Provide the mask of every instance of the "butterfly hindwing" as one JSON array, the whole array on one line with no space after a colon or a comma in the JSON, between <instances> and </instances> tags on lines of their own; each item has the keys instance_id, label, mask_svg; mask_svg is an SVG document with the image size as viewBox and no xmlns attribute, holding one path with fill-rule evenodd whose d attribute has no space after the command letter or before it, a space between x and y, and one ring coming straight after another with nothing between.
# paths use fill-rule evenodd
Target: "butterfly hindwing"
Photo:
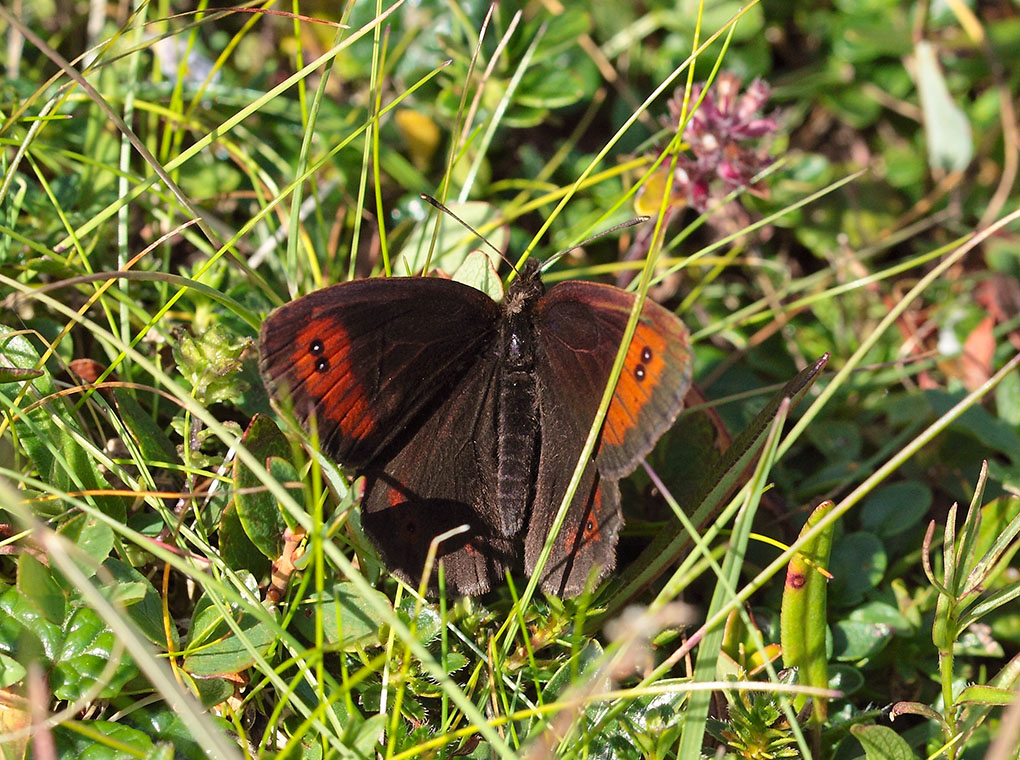
<instances>
[{"instance_id":1,"label":"butterfly hindwing","mask_svg":"<svg viewBox=\"0 0 1020 760\"><path fill-rule=\"evenodd\" d=\"M387 566L413 587L419 584L432 538L461 525L468 525L468 531L439 543L437 557L444 564L447 587L461 594L476 595L484 592L502 577L515 552L512 540L499 535L494 489L496 466L496 413L498 357L491 350L483 354L435 408L391 443L392 457L379 468L366 470L366 489L362 504L362 523L366 533L378 549ZM434 572L429 585L434 591L437 577Z\"/></svg>"},{"instance_id":2,"label":"butterfly hindwing","mask_svg":"<svg viewBox=\"0 0 1020 760\"><path fill-rule=\"evenodd\" d=\"M593 459L589 460L568 508L565 519L542 573L540 585L544 591L559 596L573 596L582 592L589 579L596 583L615 566L615 547L623 522L620 506L620 496L616 481L602 476ZM536 571L539 556L566 492L586 437L576 435L571 422L563 417L565 409L555 388L540 384L542 435L533 507L525 538L525 572L529 577ZM588 578L597 566L593 579Z\"/></svg>"}]
</instances>

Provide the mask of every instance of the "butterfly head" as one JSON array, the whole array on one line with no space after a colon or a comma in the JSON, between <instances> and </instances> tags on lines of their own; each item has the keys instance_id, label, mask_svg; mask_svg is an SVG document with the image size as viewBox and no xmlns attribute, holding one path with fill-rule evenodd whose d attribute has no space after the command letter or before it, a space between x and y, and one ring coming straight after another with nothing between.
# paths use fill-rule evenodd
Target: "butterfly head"
<instances>
[{"instance_id":1,"label":"butterfly head","mask_svg":"<svg viewBox=\"0 0 1020 760\"><path fill-rule=\"evenodd\" d=\"M504 311L509 315L517 314L525 310L529 304L533 303L544 294L545 288L539 273L539 263L534 259L528 259L519 271L518 275L509 286L504 305Z\"/></svg>"}]
</instances>

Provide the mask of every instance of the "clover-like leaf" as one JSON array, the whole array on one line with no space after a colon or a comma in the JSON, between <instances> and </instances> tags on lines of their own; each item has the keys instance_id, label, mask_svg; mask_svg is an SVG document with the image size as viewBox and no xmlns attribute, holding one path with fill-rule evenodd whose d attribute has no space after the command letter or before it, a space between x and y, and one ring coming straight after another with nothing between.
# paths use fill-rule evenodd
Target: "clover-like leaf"
<instances>
[{"instance_id":1,"label":"clover-like leaf","mask_svg":"<svg viewBox=\"0 0 1020 760\"><path fill-rule=\"evenodd\" d=\"M214 605L207 595L199 600L192 618L190 633L182 665L191 675L201 678L236 674L252 666L258 656L264 655L277 639L277 631L253 612L245 610L233 610L229 612L234 623L234 629L224 620L222 611Z\"/></svg>"},{"instance_id":2,"label":"clover-like leaf","mask_svg":"<svg viewBox=\"0 0 1020 760\"><path fill-rule=\"evenodd\" d=\"M112 698L120 694L121 688L138 674L137 668L119 645L117 637L95 611L87 607L78 607L73 610L64 624L64 641L54 660L51 678L51 687L57 699L74 700L80 698L101 678L104 687L99 691L100 698ZM117 662L111 673L107 671L107 665L112 662Z\"/></svg>"}]
</instances>

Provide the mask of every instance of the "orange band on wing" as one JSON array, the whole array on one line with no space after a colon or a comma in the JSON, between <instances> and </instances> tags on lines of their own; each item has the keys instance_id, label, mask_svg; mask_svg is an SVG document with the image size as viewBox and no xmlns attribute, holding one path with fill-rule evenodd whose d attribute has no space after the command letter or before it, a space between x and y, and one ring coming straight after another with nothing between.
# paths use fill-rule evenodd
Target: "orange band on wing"
<instances>
[{"instance_id":1,"label":"orange band on wing","mask_svg":"<svg viewBox=\"0 0 1020 760\"><path fill-rule=\"evenodd\" d=\"M664 336L652 326L639 322L632 341L628 349L624 365L609 408L602 434L603 445L617 446L622 444L628 435L639 423L639 418L642 408L649 403L665 368L666 345Z\"/></svg>"},{"instance_id":2,"label":"orange band on wing","mask_svg":"<svg viewBox=\"0 0 1020 760\"><path fill-rule=\"evenodd\" d=\"M298 331L294 347L295 376L303 382L303 389L314 403L315 414L336 424L342 436L355 440L366 438L374 432L377 426L370 402L363 389L351 363L350 344L346 331L335 320L313 320Z\"/></svg>"}]
</instances>

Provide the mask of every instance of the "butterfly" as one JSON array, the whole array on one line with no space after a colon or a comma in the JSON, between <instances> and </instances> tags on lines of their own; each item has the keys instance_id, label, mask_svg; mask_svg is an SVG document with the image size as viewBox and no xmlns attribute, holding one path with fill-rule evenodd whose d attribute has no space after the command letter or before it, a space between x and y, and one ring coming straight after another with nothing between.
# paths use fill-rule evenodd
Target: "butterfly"
<instances>
[{"instance_id":1,"label":"butterfly","mask_svg":"<svg viewBox=\"0 0 1020 760\"><path fill-rule=\"evenodd\" d=\"M443 563L446 584L460 594L477 595L489 590L512 568L532 576L603 396L636 296L614 287L585 281L565 281L545 290L536 262L528 260L500 303L467 284L433 277L400 277L357 280L324 288L279 307L266 318L259 336L260 374L275 400L291 405L298 422L317 433L321 449L340 464L365 478L361 525L387 567L406 583L419 584L432 539L465 523L469 530L439 543L437 559ZM689 333L674 313L646 300L597 442L540 577L540 587L550 594L573 597L614 569L617 539L623 522L618 481L632 471L679 415L691 377Z\"/></svg>"}]
</instances>

